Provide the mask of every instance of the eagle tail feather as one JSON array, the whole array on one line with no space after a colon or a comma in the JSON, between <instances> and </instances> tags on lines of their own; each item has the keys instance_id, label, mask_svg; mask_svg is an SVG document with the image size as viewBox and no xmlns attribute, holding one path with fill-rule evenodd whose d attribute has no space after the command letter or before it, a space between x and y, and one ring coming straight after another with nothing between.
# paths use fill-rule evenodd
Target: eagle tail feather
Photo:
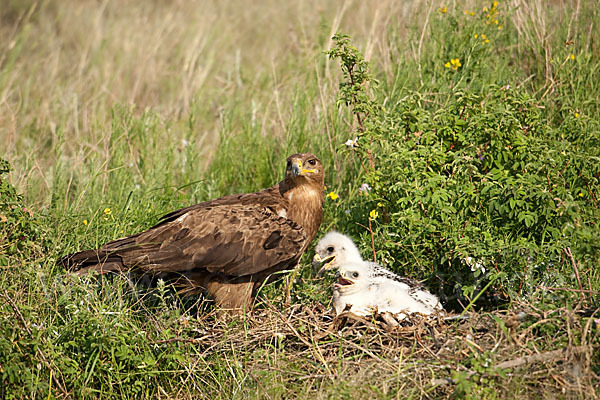
<instances>
[{"instance_id":1,"label":"eagle tail feather","mask_svg":"<svg viewBox=\"0 0 600 400\"><path fill-rule=\"evenodd\" d=\"M135 246L135 241L139 234L138 234L114 240L105 244L99 249L86 250L67 255L58 260L58 264L80 275L85 274L84 270L87 271L95 270L99 273L122 271L126 269L121 257L115 254L117 251L130 248Z\"/></svg>"},{"instance_id":2,"label":"eagle tail feather","mask_svg":"<svg viewBox=\"0 0 600 400\"><path fill-rule=\"evenodd\" d=\"M100 249L96 250L88 250L75 253L65 256L58 261L58 264L79 275L82 275L95 269L99 274L116 271L121 271L125 269L121 257L114 255L112 251L108 251Z\"/></svg>"}]
</instances>

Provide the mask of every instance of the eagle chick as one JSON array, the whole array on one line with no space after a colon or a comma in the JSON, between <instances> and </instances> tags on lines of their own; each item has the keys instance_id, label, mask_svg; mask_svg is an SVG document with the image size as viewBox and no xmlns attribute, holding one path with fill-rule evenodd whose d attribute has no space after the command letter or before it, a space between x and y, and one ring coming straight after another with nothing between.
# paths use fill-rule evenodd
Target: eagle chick
<instances>
[{"instance_id":1,"label":"eagle chick","mask_svg":"<svg viewBox=\"0 0 600 400\"><path fill-rule=\"evenodd\" d=\"M333 302L337 316L347 309L355 314L364 316L375 312L395 314L398 319L403 319L405 315L412 313L430 314L434 312L443 310L438 298L426 290L418 281L408 278L399 276L376 263L363 260L357 247L349 237L338 232L333 231L326 234L317 244L313 261L313 267L320 268L319 275L322 271L338 268L336 275L337 280L334 285Z\"/></svg>"},{"instance_id":2,"label":"eagle chick","mask_svg":"<svg viewBox=\"0 0 600 400\"><path fill-rule=\"evenodd\" d=\"M362 262L363 260L358 249L351 238L336 231L329 231L324 237L320 239L315 248L315 254L312 265L315 269L320 268L317 274L318 275L327 270L338 268L344 263L353 262Z\"/></svg>"}]
</instances>

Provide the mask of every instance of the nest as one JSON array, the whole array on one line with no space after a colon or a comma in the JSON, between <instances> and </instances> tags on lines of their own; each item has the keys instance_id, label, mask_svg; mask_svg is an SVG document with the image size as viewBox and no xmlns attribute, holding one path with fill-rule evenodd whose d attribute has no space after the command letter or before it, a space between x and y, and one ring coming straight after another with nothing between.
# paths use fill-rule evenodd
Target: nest
<instances>
[{"instance_id":1,"label":"nest","mask_svg":"<svg viewBox=\"0 0 600 400\"><path fill-rule=\"evenodd\" d=\"M286 379L332 379L362 370L385 380L392 376L396 381L404 379L428 391L452 392L461 379L476 382L510 381L517 377L519 384L544 385L555 389L557 393L574 393L584 396L595 393L594 383L598 378L594 371L594 364L599 364L598 338L592 334L600 322L593 316L586 318L567 308L543 312L524 305L520 311L497 311L485 313L471 313L465 318L450 317L440 314L425 316L413 314L396 324L391 324L385 315L378 314L368 318L357 316L347 312L337 316L320 304L308 305L298 304L282 310L267 302L264 307L250 315L235 317L226 317L213 313L203 316L194 322L187 322L194 337L167 339L156 343L178 342L192 343L201 348L200 357L206 358L236 349L251 353L255 351L279 349L295 360L308 360L306 374L283 369L288 375ZM548 323L557 330L556 337L563 335L570 338L566 346L551 342L551 337L540 337L540 329ZM255 373L272 370L273 366L258 358L244 366Z\"/></svg>"}]
</instances>

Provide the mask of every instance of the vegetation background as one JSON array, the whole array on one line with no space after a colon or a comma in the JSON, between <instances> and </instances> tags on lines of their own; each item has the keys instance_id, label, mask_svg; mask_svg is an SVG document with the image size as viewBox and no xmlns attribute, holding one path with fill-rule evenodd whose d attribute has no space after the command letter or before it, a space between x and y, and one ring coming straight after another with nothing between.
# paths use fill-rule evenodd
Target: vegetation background
<instances>
[{"instance_id":1,"label":"vegetation background","mask_svg":"<svg viewBox=\"0 0 600 400\"><path fill-rule=\"evenodd\" d=\"M482 398L547 397L596 397L599 368L598 263L600 259L600 94L600 12L594 2L558 0L463 1L293 2L141 1L4 0L0 14L0 398L70 397L340 398L449 397ZM435 333L413 334L388 346L388 333L362 328L357 335L312 337L315 327L292 315L303 306L330 305L330 278L316 279L306 256L290 309L284 307L279 281L262 290L257 316L288 315L284 326L258 332L257 317L226 322L215 320L210 304L201 298L181 299L162 282L146 289L126 279L76 279L54 264L61 255L146 229L170 210L226 194L259 190L281 179L284 158L298 150L317 153L326 166L327 199L322 233L334 228L353 236L368 259L373 255L399 273L423 280L454 312L477 311L471 319L488 321L485 340L476 326L449 326L443 343ZM545 363L506 374L502 360L539 354ZM214 340L210 329L223 335L211 346L201 339ZM558 358L548 356L561 349L570 350Z\"/></svg>"}]
</instances>

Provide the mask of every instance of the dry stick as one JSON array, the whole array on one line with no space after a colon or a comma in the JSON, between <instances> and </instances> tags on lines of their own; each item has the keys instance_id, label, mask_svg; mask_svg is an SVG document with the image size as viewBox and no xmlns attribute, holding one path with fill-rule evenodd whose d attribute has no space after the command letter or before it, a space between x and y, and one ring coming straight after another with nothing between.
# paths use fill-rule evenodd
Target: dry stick
<instances>
[{"instance_id":1,"label":"dry stick","mask_svg":"<svg viewBox=\"0 0 600 400\"><path fill-rule=\"evenodd\" d=\"M368 175L369 173L364 164L362 158L358 152L357 153L355 149L354 148L353 146L353 150L354 154L356 154L358 158L362 168L363 168L364 172Z\"/></svg>"},{"instance_id":2,"label":"dry stick","mask_svg":"<svg viewBox=\"0 0 600 400\"><path fill-rule=\"evenodd\" d=\"M577 289L558 287L554 287L538 286L539 289L544 290L565 291L577 293L586 293L596 295L600 295L600 292L592 290L593 289ZM587 283L591 284L591 281ZM589 281L589 276L588 279Z\"/></svg>"},{"instance_id":3,"label":"dry stick","mask_svg":"<svg viewBox=\"0 0 600 400\"><path fill-rule=\"evenodd\" d=\"M586 187L594 202L596 206L596 207L600 207L600 205L594 193L590 187L588 182L586 180L585 185L586 183Z\"/></svg>"},{"instance_id":4,"label":"dry stick","mask_svg":"<svg viewBox=\"0 0 600 400\"><path fill-rule=\"evenodd\" d=\"M541 362L556 361L564 358L568 353L577 354L585 353L592 350L592 346L575 346L575 347L560 349L538 354L518 358L500 363L495 367L502 369L506 369L515 368L524 365Z\"/></svg>"},{"instance_id":5,"label":"dry stick","mask_svg":"<svg viewBox=\"0 0 600 400\"><path fill-rule=\"evenodd\" d=\"M566 254L569 258L573 266L575 272L576 278L578 285L580 291L583 290L583 289L580 278L578 268L571 252L570 247L567 246L564 250ZM581 292L581 296L584 300L585 299L585 295Z\"/></svg>"},{"instance_id":6,"label":"dry stick","mask_svg":"<svg viewBox=\"0 0 600 400\"><path fill-rule=\"evenodd\" d=\"M33 340L33 334L26 322L22 314L17 306L9 295L4 291L3 297L5 297L24 327L28 334ZM54 382L57 386L63 393L66 397L70 397L68 392L64 388L60 382L52 372L52 368L41 349L37 346L37 351L42 360L47 366L50 371L50 374Z\"/></svg>"},{"instance_id":7,"label":"dry stick","mask_svg":"<svg viewBox=\"0 0 600 400\"><path fill-rule=\"evenodd\" d=\"M496 369L509 369L519 367L524 365L543 362L558 361L565 359L567 354L581 354L592 350L593 346L575 346L532 355L518 358L511 360L505 361L495 366ZM434 379L432 382L433 385L442 385L456 383L454 379L448 378L450 379ZM468 376L474 375L475 371L469 371Z\"/></svg>"},{"instance_id":8,"label":"dry stick","mask_svg":"<svg viewBox=\"0 0 600 400\"><path fill-rule=\"evenodd\" d=\"M361 115L359 111L354 111L359 125L360 132L364 134L365 130ZM375 170L375 165L373 156L370 149L368 149L367 152L371 169ZM352 69L348 68L348 77L349 75L351 85L355 87L355 82L353 72L354 66L353 64ZM353 107L356 108L355 106L357 102L356 95L353 94L352 97L353 102ZM362 158L361 163L362 165ZM364 164L363 167L364 169ZM365 171L366 173L366 168Z\"/></svg>"}]
</instances>

